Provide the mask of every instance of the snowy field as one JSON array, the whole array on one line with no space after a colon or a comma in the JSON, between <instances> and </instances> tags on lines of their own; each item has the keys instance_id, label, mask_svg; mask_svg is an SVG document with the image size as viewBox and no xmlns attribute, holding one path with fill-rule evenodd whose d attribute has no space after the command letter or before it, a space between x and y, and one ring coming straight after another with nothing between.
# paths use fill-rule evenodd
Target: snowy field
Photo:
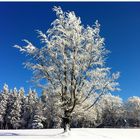
<instances>
[{"instance_id":1,"label":"snowy field","mask_svg":"<svg viewBox=\"0 0 140 140\"><path fill-rule=\"evenodd\" d=\"M79 140L83 139L90 140L90 139L95 140L140 140L140 129L97 129L91 128L93 129L87 128L83 128L81 129L72 129L70 133L63 133L63 130L61 129L53 129L35 130L0 130L0 139L11 139L9 140L18 139L27 139L25 140L32 139L36 140L39 139L45 140L60 139L72 140L76 139Z\"/></svg>"}]
</instances>

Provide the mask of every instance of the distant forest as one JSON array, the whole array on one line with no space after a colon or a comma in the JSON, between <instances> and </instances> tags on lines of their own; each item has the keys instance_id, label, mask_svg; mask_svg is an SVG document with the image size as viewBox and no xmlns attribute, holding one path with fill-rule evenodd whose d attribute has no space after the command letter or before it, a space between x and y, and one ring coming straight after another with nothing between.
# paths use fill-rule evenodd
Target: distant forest
<instances>
[{"instance_id":1,"label":"distant forest","mask_svg":"<svg viewBox=\"0 0 140 140\"><path fill-rule=\"evenodd\" d=\"M25 96L24 88L9 90L7 85L5 84L0 94L0 129L31 129L54 128L59 128L63 127L61 104L58 99L57 94L53 95L52 93L48 93L47 91L43 91L41 96L38 96L35 90L30 89L28 93ZM76 128L88 127L92 128L97 127L101 128L104 127L116 128L129 127L140 127L140 97L131 97L124 103L121 98L110 94L106 94L99 100L98 100L97 104L87 111L83 109L90 104L96 95L95 93L92 100L87 100L81 108L80 104L75 107L74 111L71 115L72 118L71 127Z\"/></svg>"}]
</instances>

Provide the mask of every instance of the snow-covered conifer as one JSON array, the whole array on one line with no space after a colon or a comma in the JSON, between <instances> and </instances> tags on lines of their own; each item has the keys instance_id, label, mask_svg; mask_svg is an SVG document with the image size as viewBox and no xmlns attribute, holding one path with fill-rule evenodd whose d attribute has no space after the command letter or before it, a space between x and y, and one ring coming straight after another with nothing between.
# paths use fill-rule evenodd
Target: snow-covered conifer
<instances>
[{"instance_id":1,"label":"snow-covered conifer","mask_svg":"<svg viewBox=\"0 0 140 140\"><path fill-rule=\"evenodd\" d=\"M46 111L46 115L45 115L47 119L47 123L48 127L53 128L60 128L62 125L62 121L61 117L63 112L61 108L62 103L61 103L58 95L49 93L48 91L47 94L47 102L45 110Z\"/></svg>"},{"instance_id":2,"label":"snow-covered conifer","mask_svg":"<svg viewBox=\"0 0 140 140\"><path fill-rule=\"evenodd\" d=\"M21 118L20 122L21 124L21 128L25 128L24 123L25 125L25 122L24 117L23 117L25 112L24 112L26 104L25 100L26 100L25 92L23 87L19 89L18 94L19 97L18 97L20 101L21 111L20 110Z\"/></svg>"},{"instance_id":3,"label":"snow-covered conifer","mask_svg":"<svg viewBox=\"0 0 140 140\"><path fill-rule=\"evenodd\" d=\"M17 129L21 127L21 102L20 95L19 95L17 90L15 87L12 94L11 92L10 95L8 102L8 107L6 116L7 126L8 128L12 128Z\"/></svg>"},{"instance_id":4,"label":"snow-covered conifer","mask_svg":"<svg viewBox=\"0 0 140 140\"><path fill-rule=\"evenodd\" d=\"M33 116L33 112L35 109L35 105L37 101L37 94L35 90L29 89L28 95L27 96L25 100L24 113L23 112L24 124L25 122L24 126L27 128L31 128L32 124Z\"/></svg>"},{"instance_id":5,"label":"snow-covered conifer","mask_svg":"<svg viewBox=\"0 0 140 140\"><path fill-rule=\"evenodd\" d=\"M5 120L6 122L5 118L7 107L7 103L9 95L9 91L8 86L7 84L4 84L2 94L1 92L0 106L0 128L3 129L5 128Z\"/></svg>"},{"instance_id":6,"label":"snow-covered conifer","mask_svg":"<svg viewBox=\"0 0 140 140\"><path fill-rule=\"evenodd\" d=\"M44 117L43 110L43 105L41 100L40 100L35 104L35 108L33 112L33 117L31 127L34 129L40 129L44 128L43 123L42 122L47 118Z\"/></svg>"}]
</instances>

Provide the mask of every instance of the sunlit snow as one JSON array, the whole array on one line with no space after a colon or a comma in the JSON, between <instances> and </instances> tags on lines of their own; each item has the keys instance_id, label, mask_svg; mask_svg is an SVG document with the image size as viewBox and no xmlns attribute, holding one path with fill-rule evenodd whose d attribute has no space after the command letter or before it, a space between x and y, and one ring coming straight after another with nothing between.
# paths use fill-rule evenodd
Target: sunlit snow
<instances>
[{"instance_id":1,"label":"sunlit snow","mask_svg":"<svg viewBox=\"0 0 140 140\"><path fill-rule=\"evenodd\" d=\"M82 129L74 128L76 129L72 129L70 133L63 133L63 129L47 129L25 130L0 130L0 138L17 139L47 139L45 140L52 139L66 139L70 140L75 139L79 140L83 139L90 140L90 139L97 140L139 140L140 129L109 129L103 128L105 129L87 128L80 128Z\"/></svg>"}]
</instances>

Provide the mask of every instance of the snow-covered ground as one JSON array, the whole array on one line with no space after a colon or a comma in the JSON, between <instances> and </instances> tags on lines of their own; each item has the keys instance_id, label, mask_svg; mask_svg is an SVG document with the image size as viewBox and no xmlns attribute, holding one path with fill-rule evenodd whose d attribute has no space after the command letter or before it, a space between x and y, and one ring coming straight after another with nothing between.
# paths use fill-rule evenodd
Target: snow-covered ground
<instances>
[{"instance_id":1,"label":"snow-covered ground","mask_svg":"<svg viewBox=\"0 0 140 140\"><path fill-rule=\"evenodd\" d=\"M18 139L26 139L26 140L31 139L38 140L36 139L42 140L57 139L57 140L59 139L74 140L74 139L79 140L83 139L90 140L90 139L95 140L140 140L140 129L104 129L86 128L82 128L80 129L72 129L70 133L63 133L63 130L61 129L53 129L29 130L0 130L0 139L11 139L9 140Z\"/></svg>"}]
</instances>

